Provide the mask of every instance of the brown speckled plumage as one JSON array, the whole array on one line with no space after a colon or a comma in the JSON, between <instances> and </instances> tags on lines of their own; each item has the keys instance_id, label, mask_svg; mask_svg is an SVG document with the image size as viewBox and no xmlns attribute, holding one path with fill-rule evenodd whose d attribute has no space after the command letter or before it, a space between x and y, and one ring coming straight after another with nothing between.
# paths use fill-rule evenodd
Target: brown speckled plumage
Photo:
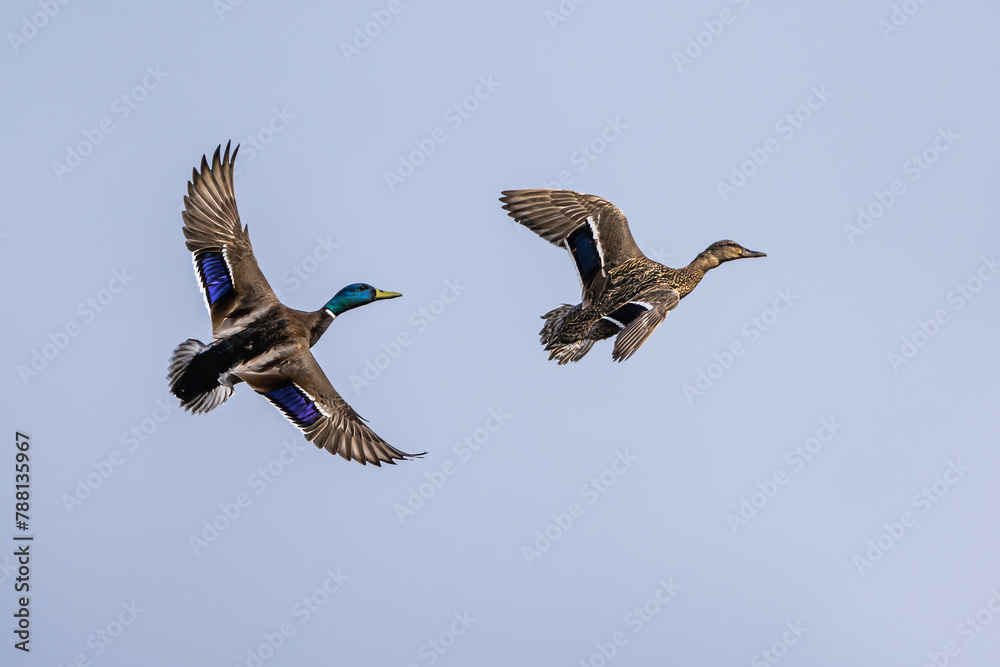
<instances>
[{"instance_id":1,"label":"brown speckled plumage","mask_svg":"<svg viewBox=\"0 0 1000 667\"><path fill-rule=\"evenodd\" d=\"M715 242L684 268L674 269L648 259L635 244L625 216L617 207L600 197L563 190L534 189L528 190L504 191L500 200L510 216L548 241L569 251L577 266L582 285L583 302L575 306L563 305L542 316L546 321L540 334L545 348L559 364L580 360L589 350L595 341L617 336L612 358L619 362L629 358L678 303L695 288L707 272L724 262L741 258L766 256L727 240Z\"/></svg>"}]
</instances>

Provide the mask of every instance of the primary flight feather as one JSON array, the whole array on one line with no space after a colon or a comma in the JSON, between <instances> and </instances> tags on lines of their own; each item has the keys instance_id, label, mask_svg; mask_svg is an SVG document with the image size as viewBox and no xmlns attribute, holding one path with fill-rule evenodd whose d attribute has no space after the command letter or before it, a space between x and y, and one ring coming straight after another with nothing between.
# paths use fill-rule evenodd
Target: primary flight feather
<instances>
[{"instance_id":1,"label":"primary flight feather","mask_svg":"<svg viewBox=\"0 0 1000 667\"><path fill-rule=\"evenodd\" d=\"M541 316L546 320L540 334L545 350L560 364L581 359L597 341L616 336L612 358L620 362L632 356L679 301L692 291L708 271L724 262L742 258L765 257L764 253L749 250L730 240L714 242L686 267L674 269L648 259L634 242L625 214L609 201L597 196L565 190L543 189L502 191L502 208L515 220L551 243L567 250L576 265L582 286L582 303L574 305L565 304Z\"/></svg>"},{"instance_id":2,"label":"primary flight feather","mask_svg":"<svg viewBox=\"0 0 1000 667\"><path fill-rule=\"evenodd\" d=\"M307 312L290 309L279 301L256 262L246 226L241 225L234 194L233 168L238 150L227 144L224 155L221 146L216 150L210 165L203 155L200 171L195 169L184 200L183 228L187 249L192 252L195 273L211 318L213 338L209 345L190 338L176 348L170 361L168 378L171 390L186 410L200 414L218 407L234 393L234 385L243 382L267 399L314 444L344 458L378 466L416 456L397 450L372 431L335 389L310 351L336 317L351 309L376 301L400 297L399 293L382 291L361 282L346 286L317 311Z\"/></svg>"}]
</instances>

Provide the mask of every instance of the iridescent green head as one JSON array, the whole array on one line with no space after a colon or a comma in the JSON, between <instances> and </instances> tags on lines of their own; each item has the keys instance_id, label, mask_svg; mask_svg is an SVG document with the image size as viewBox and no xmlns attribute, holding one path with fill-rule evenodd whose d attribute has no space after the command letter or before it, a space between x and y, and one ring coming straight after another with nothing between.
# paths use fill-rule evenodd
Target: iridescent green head
<instances>
[{"instance_id":1,"label":"iridescent green head","mask_svg":"<svg viewBox=\"0 0 1000 667\"><path fill-rule=\"evenodd\" d=\"M324 307L330 311L335 316L354 308L380 300L395 298L402 296L400 293L383 291L363 283L356 283L347 286L340 290Z\"/></svg>"}]
</instances>

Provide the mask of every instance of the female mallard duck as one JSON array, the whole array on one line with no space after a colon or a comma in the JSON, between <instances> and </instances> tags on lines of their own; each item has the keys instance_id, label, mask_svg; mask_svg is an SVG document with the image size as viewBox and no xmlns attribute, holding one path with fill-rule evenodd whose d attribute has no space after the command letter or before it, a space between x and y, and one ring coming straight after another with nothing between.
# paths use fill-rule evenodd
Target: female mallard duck
<instances>
[{"instance_id":1,"label":"female mallard duck","mask_svg":"<svg viewBox=\"0 0 1000 667\"><path fill-rule=\"evenodd\" d=\"M215 152L211 168L203 155L200 172L194 170L182 214L187 247L193 254L194 269L212 320L213 340L208 346L192 338L177 346L171 359L168 377L172 393L180 399L182 407L195 413L210 412L233 394L233 385L243 381L274 404L305 435L306 439L344 458L378 466L415 456L396 450L373 432L335 390L310 350L340 313L375 301L400 297L400 293L384 292L362 283L345 286L317 312L292 310L280 303L261 271L254 256L247 228L241 226L234 195L233 168L238 148L229 156L229 144L220 160L221 145Z\"/></svg>"},{"instance_id":2,"label":"female mallard duck","mask_svg":"<svg viewBox=\"0 0 1000 667\"><path fill-rule=\"evenodd\" d=\"M673 269L648 259L636 245L623 212L609 202L599 197L565 190L530 189L502 192L503 207L513 219L552 243L568 250L577 266L583 289L583 303L574 306L564 305L542 316L547 321L540 333L545 348L559 364L580 360L597 341L617 335L612 358L619 362L631 357L672 309L695 288L706 272L729 260L752 257L765 257L764 253L749 250L732 241L724 240L712 244L685 268Z\"/></svg>"}]
</instances>

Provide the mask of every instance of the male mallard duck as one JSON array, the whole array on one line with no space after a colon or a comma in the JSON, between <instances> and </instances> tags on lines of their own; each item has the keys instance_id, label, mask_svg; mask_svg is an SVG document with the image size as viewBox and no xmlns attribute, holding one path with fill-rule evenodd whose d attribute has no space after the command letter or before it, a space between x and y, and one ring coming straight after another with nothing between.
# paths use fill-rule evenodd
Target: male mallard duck
<instances>
[{"instance_id":1,"label":"male mallard duck","mask_svg":"<svg viewBox=\"0 0 1000 667\"><path fill-rule=\"evenodd\" d=\"M634 241L624 213L611 203L599 197L565 190L529 189L502 192L503 207L513 219L552 243L568 250L577 266L583 289L583 303L573 306L566 304L542 316L547 321L540 333L545 348L559 364L580 360L597 341L617 335L612 358L619 362L631 357L672 309L695 288L706 272L729 260L767 256L728 240L713 243L686 267L679 269L670 268L646 258Z\"/></svg>"},{"instance_id":2,"label":"male mallard duck","mask_svg":"<svg viewBox=\"0 0 1000 667\"><path fill-rule=\"evenodd\" d=\"M200 173L195 169L184 200L183 229L188 250L192 251L195 272L212 320L213 340L208 346L192 338L177 346L171 359L168 377L171 391L185 409L197 413L209 412L233 394L233 385L243 381L274 404L305 435L306 439L344 458L378 466L415 456L394 449L373 432L335 390L310 350L338 315L361 305L402 296L359 283L344 287L317 312L303 312L289 308L280 303L261 271L254 256L247 228L241 226L234 195L233 167L239 146L229 155L229 144L220 160L221 145L215 152L211 168L203 155Z\"/></svg>"}]
</instances>

